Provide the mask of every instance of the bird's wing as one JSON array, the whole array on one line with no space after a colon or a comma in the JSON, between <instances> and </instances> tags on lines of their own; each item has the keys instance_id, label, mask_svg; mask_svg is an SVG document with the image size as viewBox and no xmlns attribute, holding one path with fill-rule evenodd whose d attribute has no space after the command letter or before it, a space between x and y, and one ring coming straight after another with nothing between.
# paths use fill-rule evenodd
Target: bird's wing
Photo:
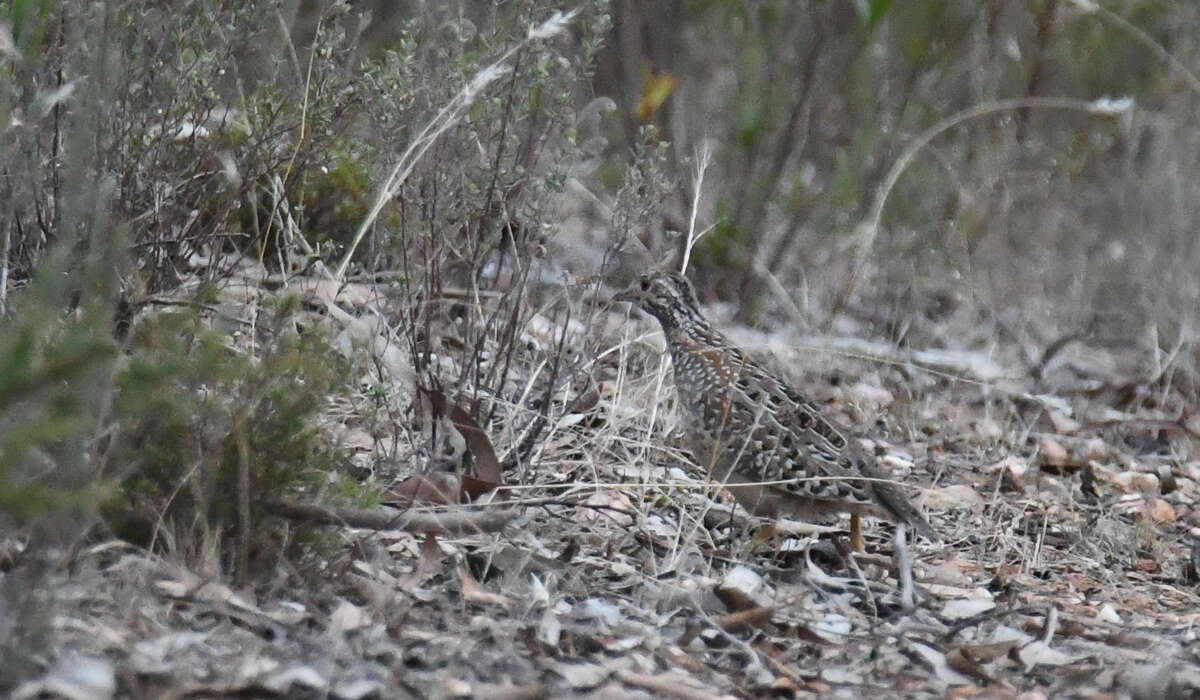
<instances>
[{"instance_id":1,"label":"bird's wing","mask_svg":"<svg viewBox=\"0 0 1200 700\"><path fill-rule=\"evenodd\" d=\"M848 430L826 415L823 408L715 332L710 344L720 347L721 380L726 385L721 402L705 402L705 407L720 406L724 444L714 445L714 456L719 449L728 464L738 464L742 474L763 481L787 481L769 488L812 499L879 506L899 522L911 525L931 539L938 539L937 534L873 456L849 435Z\"/></svg>"},{"instance_id":2,"label":"bird's wing","mask_svg":"<svg viewBox=\"0 0 1200 700\"><path fill-rule=\"evenodd\" d=\"M849 502L871 502L871 495L848 457L857 446L849 441L843 428L824 416L820 407L806 398L763 366L746 358L732 386L730 435L744 436L745 449L761 455L756 468L766 480L794 479L783 488L808 496L845 500Z\"/></svg>"},{"instance_id":3,"label":"bird's wing","mask_svg":"<svg viewBox=\"0 0 1200 700\"><path fill-rule=\"evenodd\" d=\"M856 441L843 426L827 416L821 407L759 364L747 359L735 388L749 403L762 405L759 420L764 426L752 432L762 435L757 442L775 441L773 447L777 454L775 469L784 478L794 477L802 480L784 486L790 491L813 497L879 505L898 521L911 525L931 539L937 539L937 534L875 458Z\"/></svg>"}]
</instances>

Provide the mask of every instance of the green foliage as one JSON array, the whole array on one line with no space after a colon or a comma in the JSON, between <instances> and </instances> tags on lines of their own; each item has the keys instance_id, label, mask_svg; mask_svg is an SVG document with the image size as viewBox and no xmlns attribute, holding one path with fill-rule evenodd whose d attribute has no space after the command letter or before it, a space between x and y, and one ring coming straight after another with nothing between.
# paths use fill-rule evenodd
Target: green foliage
<instances>
[{"instance_id":1,"label":"green foliage","mask_svg":"<svg viewBox=\"0 0 1200 700\"><path fill-rule=\"evenodd\" d=\"M230 328L210 327L199 312L192 310L147 315L137 323L130 340L130 353L115 382L114 412L119 424L105 463L122 486L104 506L119 535L146 544L159 537L158 526L182 530L170 533L173 541L184 541L182 534L201 541L243 527L238 510L240 469L248 467L252 533L268 532L256 526L268 516L261 503L304 494L315 497L339 466L340 456L319 430L319 416L328 401L346 389L344 363L315 331L294 332L294 300L283 299L263 325L256 342L243 348L229 346ZM251 544L255 551L269 551L269 546L257 536ZM232 558L236 553L227 547L223 551Z\"/></svg>"},{"instance_id":2,"label":"green foliage","mask_svg":"<svg viewBox=\"0 0 1200 700\"><path fill-rule=\"evenodd\" d=\"M1154 97L1170 87L1169 75L1164 75L1161 59L1131 32L1090 17L1064 26L1064 39L1056 44L1054 57L1057 64L1077 70L1076 78L1088 94L1130 95L1141 98ZM1177 43L1186 46L1187 41L1178 34L1175 3L1162 0L1149 0L1132 3L1125 19L1148 39L1168 48Z\"/></svg>"},{"instance_id":3,"label":"green foliage","mask_svg":"<svg viewBox=\"0 0 1200 700\"><path fill-rule=\"evenodd\" d=\"M665 171L668 150L665 142L661 141L656 129L652 127L644 127L636 146L633 162L624 174L624 181L616 196L616 203L614 207L613 226L619 238L642 234L647 222L661 216L661 203L672 184Z\"/></svg>"},{"instance_id":4,"label":"green foliage","mask_svg":"<svg viewBox=\"0 0 1200 700\"><path fill-rule=\"evenodd\" d=\"M115 357L115 343L103 333L102 319L90 312L77 319L56 320L46 304L18 304L0 336L0 521L7 527L22 527L54 520L70 512L87 511L97 495L98 482L94 481L85 456L85 441L94 429L104 396L102 389Z\"/></svg>"},{"instance_id":5,"label":"green foliage","mask_svg":"<svg viewBox=\"0 0 1200 700\"><path fill-rule=\"evenodd\" d=\"M893 4L892 0L859 0L855 5L856 9L866 22L869 29L873 30L885 17Z\"/></svg>"},{"instance_id":6,"label":"green foliage","mask_svg":"<svg viewBox=\"0 0 1200 700\"><path fill-rule=\"evenodd\" d=\"M50 12L54 6L53 0L13 0L10 2L0 3L0 20L6 21L9 25L14 43L26 58L30 58L40 46L45 34Z\"/></svg>"},{"instance_id":7,"label":"green foliage","mask_svg":"<svg viewBox=\"0 0 1200 700\"><path fill-rule=\"evenodd\" d=\"M80 318L54 319L44 306L20 304L0 338L0 517L8 528L35 526L55 530L69 518L73 529L87 527L90 519L68 514L94 512L99 501L121 535L148 544L160 524L187 523L210 535L237 523L238 436L244 436L251 460L250 485L255 523L265 517L258 503L306 490L314 496L339 464L339 455L322 438L317 417L328 400L345 389L343 362L317 333L288 331L294 323L294 303L281 301L253 347L229 347L229 328L212 328L197 310L149 314L138 320L125 353L119 355L111 334L111 320L87 312Z\"/></svg>"},{"instance_id":8,"label":"green foliage","mask_svg":"<svg viewBox=\"0 0 1200 700\"><path fill-rule=\"evenodd\" d=\"M1132 191L1150 187L1129 160L1135 151L1146 157L1165 139L1182 147L1165 151L1185 173L1195 158L1189 103L1198 92L1196 37L1200 5L1159 0L1108 0L1096 3L957 3L944 0L856 0L850 3L693 0L671 6L648 2L629 12L616 29L616 46L641 48L615 52L610 71L636 78L648 67L671 73L680 83L658 119L673 142L667 175L686 182L689 155L705 142L718 144L700 208L716 226L695 251L696 274L710 293L742 305L739 321L754 322L767 273L786 289L801 287L816 295L850 292L844 280L892 266L901 278L910 256L931 256L945 262L941 277L988 285L988 280L959 277L963 270L982 269L968 257L989 249L1002 261L1052 275L1054 269L1026 252L1061 246L1077 249L1082 261L1142 224L1116 225L1110 208ZM880 235L870 238L870 251L854 251L858 231L898 155L929 127L973 107L1010 99L1051 96L1091 99L1133 96L1132 121L1057 109L1002 109L946 130L910 160L883 208ZM1161 220L1155 226L1168 248L1177 246L1178 214L1147 203ZM845 299L815 299L805 309L840 309ZM648 51L642 37L651 32L673 52ZM623 161L641 138L627 121ZM621 109L632 113L637 90L624 92Z\"/></svg>"},{"instance_id":9,"label":"green foliage","mask_svg":"<svg viewBox=\"0 0 1200 700\"><path fill-rule=\"evenodd\" d=\"M0 422L0 508L12 524L58 520L73 507L94 511L101 500L112 528L122 536L196 555L215 542L225 568L246 555L229 535L260 523L259 495L315 494L332 479L340 496L363 497L336 475L339 466L315 427L326 399L342 390L342 367L312 331L296 334L294 309L286 303L250 329L220 323L222 268L205 270L208 281L188 293L190 307L148 314L145 299L174 288L197 259L241 254L288 275L341 253L397 156L476 73L558 7L551 2L525 0L485 10L432 5L365 38L363 18L344 2L289 16L275 3L178 3L0 3L0 22L10 29L24 60L1 56L0 123L20 122L0 146L4 230L13 233L5 268L10 281L42 280L6 298L10 322L0 329L0 400L6 410ZM398 277L407 285L475 284L486 261L501 250L526 256L537 241L548 193L561 190L577 148L572 140L552 138L571 130L577 91L609 23L603 2L584 6L574 43L549 51L539 44L512 57L507 75L469 107L384 214L355 261L372 270L423 259ZM467 326L471 344L500 332L513 339L522 316L504 310L505 325ZM130 334L122 347L113 339L119 287L133 320L123 317L114 332ZM253 498L249 524L236 497L248 490ZM478 363L475 345L468 345L462 366ZM76 534L96 520L76 517ZM249 462L249 489L240 484Z\"/></svg>"},{"instance_id":10,"label":"green foliage","mask_svg":"<svg viewBox=\"0 0 1200 700\"><path fill-rule=\"evenodd\" d=\"M351 241L357 224L367 213L373 193L369 174L361 160L345 149L336 148L328 158L329 164L308 173L302 195L304 219L307 228L314 232L313 244L320 246L327 241L338 245L332 251L339 252Z\"/></svg>"},{"instance_id":11,"label":"green foliage","mask_svg":"<svg viewBox=\"0 0 1200 700\"><path fill-rule=\"evenodd\" d=\"M394 218L376 241L377 256L394 261L403 257L401 248L433 236L436 247L452 241L443 251L447 258L439 262L478 271L483 260L505 246L510 223L519 218L525 231L539 230L547 192L561 187L562 163L571 161L578 148L571 140L556 138L571 129L579 86L588 75L600 32L608 25L603 3L585 3L576 22L582 28L577 46L563 52L538 46L518 52L510 62L511 71L478 98L426 157L430 164L413 171L396 206L420 213L419 218ZM359 91L363 113L374 127L366 144L384 156L371 161L380 164L371 181L380 182L391 163L427 125L435 123L443 106L450 102L480 71L557 7L552 3L528 0L499 6L488 14L466 12L450 3L434 5L403 24L391 46L362 64Z\"/></svg>"},{"instance_id":12,"label":"green foliage","mask_svg":"<svg viewBox=\"0 0 1200 700\"><path fill-rule=\"evenodd\" d=\"M48 546L76 545L98 532L153 548L211 576L232 573L247 582L285 557L321 550L320 536L305 528L276 528L268 506L274 500L371 502L370 490L345 471L343 456L323 429L329 406L347 391L347 367L292 299L231 304L227 261L262 265L274 277L307 272L341 254L398 157L478 72L559 7L545 0L462 6L426 2L387 26L364 21L371 11L350 3L66 2L0 1L0 33L13 36L15 53L0 43L0 256L0 531L28 540L30 561ZM440 299L439 285L496 285L500 275L483 276L488 264L506 256L526 261L539 249L551 192L562 191L579 149L571 137L577 99L609 22L604 2L587 2L570 33L530 43L507 62L509 70L451 124L384 212L353 262L365 271L396 271L416 325L442 321L442 308L417 298ZM446 384L505 388L528 314L520 280L499 299L489 321L472 314L457 329L464 343L452 363L464 370ZM25 566L0 579L0 608L11 610L19 633L0 641L0 691L35 657L37 639L49 639L50 599L26 595L44 589L37 567ZM378 426L402 431L401 419L390 402ZM432 339L403 328L413 346ZM502 364L489 354L501 336ZM379 392L380 405L395 391L388 385Z\"/></svg>"}]
</instances>

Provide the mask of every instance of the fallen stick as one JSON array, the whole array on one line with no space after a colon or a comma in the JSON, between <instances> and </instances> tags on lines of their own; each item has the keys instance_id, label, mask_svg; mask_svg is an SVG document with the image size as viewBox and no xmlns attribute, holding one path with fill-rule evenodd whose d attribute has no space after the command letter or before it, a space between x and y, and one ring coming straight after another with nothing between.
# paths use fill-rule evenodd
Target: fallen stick
<instances>
[{"instance_id":1,"label":"fallen stick","mask_svg":"<svg viewBox=\"0 0 1200 700\"><path fill-rule=\"evenodd\" d=\"M290 519L313 523L342 525L375 530L400 530L412 532L428 532L453 535L500 531L519 515L519 511L513 508L480 510L454 509L435 511L398 511L383 509L367 509L284 502L270 502L265 505L273 513Z\"/></svg>"}]
</instances>

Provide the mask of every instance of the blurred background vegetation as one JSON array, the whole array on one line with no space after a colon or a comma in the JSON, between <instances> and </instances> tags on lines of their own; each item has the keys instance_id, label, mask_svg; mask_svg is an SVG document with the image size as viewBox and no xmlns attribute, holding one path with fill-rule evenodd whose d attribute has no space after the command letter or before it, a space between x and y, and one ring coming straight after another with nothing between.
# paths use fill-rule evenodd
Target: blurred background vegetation
<instances>
[{"instance_id":1,"label":"blurred background vegetation","mask_svg":"<svg viewBox=\"0 0 1200 700\"><path fill-rule=\"evenodd\" d=\"M776 275L787 290L801 290L807 321L824 324L841 299L856 226L866 216L885 174L907 144L938 121L978 106L1014 98L1054 96L1086 100L1131 98L1134 107L1113 119L1072 109L1002 111L954 125L914 158L886 202L882 229L869 254L873 305L885 294L891 304L880 309L897 328L915 311L937 312L966 299L990 313L1049 314L1048 323L1087 326L1090 314L1125 317L1112 331L1137 335L1147 317L1174 326L1190 318L1195 305L1195 181L1196 131L1188 122L1199 96L1197 33L1200 7L1187 3L1144 1L1079 2L1052 0L988 2L618 2L613 7L614 28L597 72L596 89L619 100L623 139L633 142L645 76L655 72L676 76L678 86L653 119L671 145L669 171L682 183L665 211L676 221L686 220L688 162L706 139L716 144L704 218L717 226L697 250L707 293L737 302L742 320L758 323L780 301L764 298L765 276Z\"/></svg>"},{"instance_id":2,"label":"blurred background vegetation","mask_svg":"<svg viewBox=\"0 0 1200 700\"><path fill-rule=\"evenodd\" d=\"M691 261L703 300L730 302L744 324L868 335L915 347L986 348L1003 343L1028 356L1069 333L1144 348L1148 366L1170 351L1189 359L1172 379L1196 397L1200 132L1194 119L1200 92L1200 4L1163 0L845 0L506 2L182 2L6 0L0 5L0 533L9 533L0 566L13 568L1 592L15 607L37 595L29 580L93 534L116 535L179 554L213 572L247 575L281 551L257 504L267 494L370 498L344 486L344 459L312 426L333 401L356 402L357 375L288 291L288 280L330 269L351 253L350 280L378 281L415 367L437 367L436 354L454 359L442 380L470 397L472 411L493 424L510 418L481 396L521 396L515 366L547 364L557 347L518 348L513 338L536 315L579 319L583 302L652 263L681 259L695 203L700 236ZM355 249L350 243L397 158L433 123L445 126ZM438 114L484 67L515 46L505 71L452 119ZM560 36L527 42L529 27L569 8L579 10ZM886 190L888 172L923 133L931 137ZM1070 97L1059 106L1003 107L1000 100ZM481 347L497 340L510 361L489 364ZM461 299L491 299L485 313L465 312ZM15 568L11 549L44 553ZM883 201L878 230L867 227L875 201ZM23 628L8 624L0 640L11 644ZM263 274L248 286L246 262ZM447 327L462 341L440 343Z\"/></svg>"}]
</instances>

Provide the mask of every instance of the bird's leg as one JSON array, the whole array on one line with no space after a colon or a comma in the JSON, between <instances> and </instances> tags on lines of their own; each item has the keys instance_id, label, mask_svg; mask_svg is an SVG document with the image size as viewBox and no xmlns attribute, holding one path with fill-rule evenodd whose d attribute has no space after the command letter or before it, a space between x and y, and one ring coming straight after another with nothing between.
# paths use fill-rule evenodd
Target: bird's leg
<instances>
[{"instance_id":1,"label":"bird's leg","mask_svg":"<svg viewBox=\"0 0 1200 700\"><path fill-rule=\"evenodd\" d=\"M913 610L915 606L915 597L911 557L909 555L906 539L906 525L901 523L896 525L894 544L894 550L900 588L899 596L901 605L904 610Z\"/></svg>"},{"instance_id":2,"label":"bird's leg","mask_svg":"<svg viewBox=\"0 0 1200 700\"><path fill-rule=\"evenodd\" d=\"M857 511L852 511L850 523L850 539L852 552L860 554L865 552L865 545L863 540L862 531L861 515Z\"/></svg>"}]
</instances>

